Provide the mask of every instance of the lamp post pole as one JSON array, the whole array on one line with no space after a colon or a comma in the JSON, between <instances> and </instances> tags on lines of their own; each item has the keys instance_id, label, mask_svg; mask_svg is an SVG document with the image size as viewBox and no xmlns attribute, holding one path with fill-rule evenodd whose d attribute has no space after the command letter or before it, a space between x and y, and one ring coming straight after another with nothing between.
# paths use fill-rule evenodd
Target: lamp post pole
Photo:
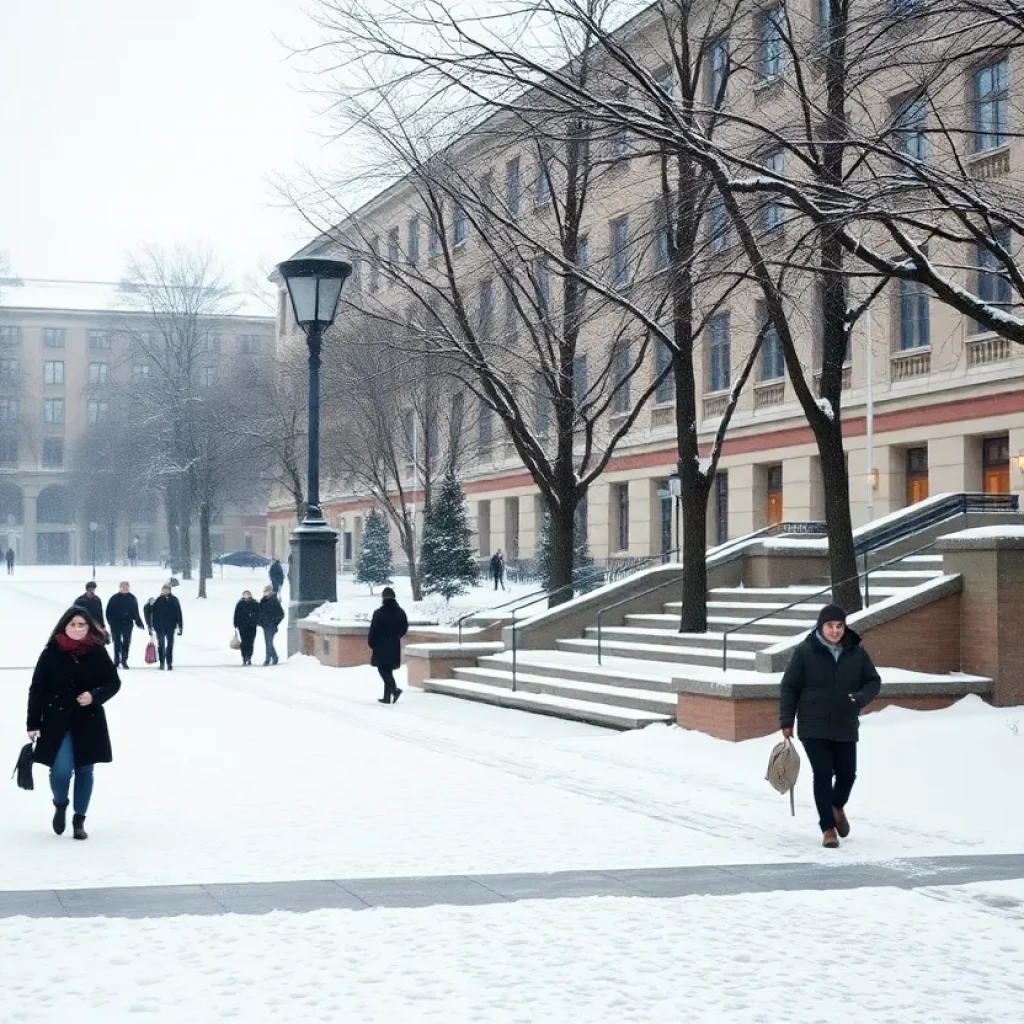
<instances>
[{"instance_id":1,"label":"lamp post pole","mask_svg":"<svg viewBox=\"0 0 1024 1024\"><path fill-rule=\"evenodd\" d=\"M92 564L92 576L95 580L96 572L96 538L98 526L98 522L90 521L89 526L91 534Z\"/></svg>"},{"instance_id":2,"label":"lamp post pole","mask_svg":"<svg viewBox=\"0 0 1024 1024\"><path fill-rule=\"evenodd\" d=\"M308 386L309 390L308 407L308 434L307 497L306 512L303 525L326 525L320 503L320 377L323 328L318 323L309 327L306 337L308 352Z\"/></svg>"}]
</instances>

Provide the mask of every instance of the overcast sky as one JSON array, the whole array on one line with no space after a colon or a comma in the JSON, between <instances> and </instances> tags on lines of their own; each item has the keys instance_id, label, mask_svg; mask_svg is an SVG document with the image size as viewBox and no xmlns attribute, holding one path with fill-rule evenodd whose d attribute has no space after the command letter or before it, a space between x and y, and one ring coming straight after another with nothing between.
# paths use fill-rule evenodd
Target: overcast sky
<instances>
[{"instance_id":1,"label":"overcast sky","mask_svg":"<svg viewBox=\"0 0 1024 1024\"><path fill-rule=\"evenodd\" d=\"M280 203L266 178L293 171L302 160L320 164L324 146L316 132L315 103L303 90L308 84L275 35L294 45L312 37L300 0L37 0L0 0L0 250L8 253L12 271L22 276L116 281L121 275L124 253L138 242L208 242L235 280L258 275L303 243L308 234L294 215L274 206Z\"/></svg>"}]
</instances>

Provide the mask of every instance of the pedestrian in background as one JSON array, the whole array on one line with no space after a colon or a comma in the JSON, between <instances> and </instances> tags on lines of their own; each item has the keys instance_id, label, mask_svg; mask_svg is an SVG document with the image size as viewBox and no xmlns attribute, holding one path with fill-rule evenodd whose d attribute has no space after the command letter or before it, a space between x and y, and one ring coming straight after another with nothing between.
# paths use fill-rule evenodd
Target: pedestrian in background
<instances>
[{"instance_id":1,"label":"pedestrian in background","mask_svg":"<svg viewBox=\"0 0 1024 1024\"><path fill-rule=\"evenodd\" d=\"M403 691L395 683L394 672L401 666L401 640L408 632L408 620L405 612L397 603L394 590L386 586L382 591L382 604L373 614L367 638L368 646L372 649L371 665L375 667L384 683L384 695L378 702L385 704L396 703Z\"/></svg>"},{"instance_id":2,"label":"pedestrian in background","mask_svg":"<svg viewBox=\"0 0 1024 1024\"><path fill-rule=\"evenodd\" d=\"M64 834L72 775L74 779L73 808L73 839L88 839L84 826L94 786L94 764L112 762L112 751L103 705L120 690L120 680L105 647L99 627L81 608L72 607L61 616L37 662L29 690L27 721L28 737L36 742L32 760L50 767L50 783L55 811L52 821L52 829L58 836Z\"/></svg>"},{"instance_id":3,"label":"pedestrian in background","mask_svg":"<svg viewBox=\"0 0 1024 1024\"><path fill-rule=\"evenodd\" d=\"M269 568L268 575L275 595L281 592L285 576L283 567L279 559L274 559Z\"/></svg>"},{"instance_id":4,"label":"pedestrian in background","mask_svg":"<svg viewBox=\"0 0 1024 1024\"><path fill-rule=\"evenodd\" d=\"M8 576L9 575L13 574L15 562L15 553L12 547L9 547L6 552L6 557L5 555Z\"/></svg>"},{"instance_id":5,"label":"pedestrian in background","mask_svg":"<svg viewBox=\"0 0 1024 1024\"><path fill-rule=\"evenodd\" d=\"M239 634L241 641L240 651L243 665L251 665L255 639L260 616L260 604L255 601L250 591L246 590L235 607L233 624Z\"/></svg>"},{"instance_id":6,"label":"pedestrian in background","mask_svg":"<svg viewBox=\"0 0 1024 1024\"><path fill-rule=\"evenodd\" d=\"M156 636L159 665L160 669L172 670L175 632L180 637L183 632L183 616L181 606L177 597L173 595L171 585L166 583L161 588L161 594L147 603L148 614L147 621L150 627L150 634Z\"/></svg>"},{"instance_id":7,"label":"pedestrian in background","mask_svg":"<svg viewBox=\"0 0 1024 1024\"><path fill-rule=\"evenodd\" d=\"M780 724L784 737L792 737L795 719L799 738L805 749L812 768L814 797L825 848L837 848L840 839L849 835L850 825L845 809L855 781L860 712L880 693L880 677L856 632L846 626L846 612L837 605L827 605L820 612L816 627L795 649L781 682L780 703Z\"/></svg>"},{"instance_id":8,"label":"pedestrian in background","mask_svg":"<svg viewBox=\"0 0 1024 1024\"><path fill-rule=\"evenodd\" d=\"M259 625L263 631L265 643L265 657L264 666L277 665L279 660L274 644L274 637L285 616L283 608L272 586L268 585L264 588L263 595L259 604Z\"/></svg>"},{"instance_id":9,"label":"pedestrian in background","mask_svg":"<svg viewBox=\"0 0 1024 1024\"><path fill-rule=\"evenodd\" d=\"M127 660L130 649L133 628L146 629L140 617L138 602L134 594L130 593L130 584L123 580L119 585L119 591L108 600L106 611L107 622L113 639L115 667L128 668Z\"/></svg>"},{"instance_id":10,"label":"pedestrian in background","mask_svg":"<svg viewBox=\"0 0 1024 1024\"><path fill-rule=\"evenodd\" d=\"M504 578L505 572L505 565L504 556L499 548L490 559L489 568L489 573L494 582L494 588L496 592L500 584L501 589L505 590Z\"/></svg>"},{"instance_id":11,"label":"pedestrian in background","mask_svg":"<svg viewBox=\"0 0 1024 1024\"><path fill-rule=\"evenodd\" d=\"M85 584L85 592L75 600L74 605L86 611L94 622L104 631L106 630L106 623L104 618L102 601L96 593L97 585L96 581L90 581Z\"/></svg>"}]
</instances>

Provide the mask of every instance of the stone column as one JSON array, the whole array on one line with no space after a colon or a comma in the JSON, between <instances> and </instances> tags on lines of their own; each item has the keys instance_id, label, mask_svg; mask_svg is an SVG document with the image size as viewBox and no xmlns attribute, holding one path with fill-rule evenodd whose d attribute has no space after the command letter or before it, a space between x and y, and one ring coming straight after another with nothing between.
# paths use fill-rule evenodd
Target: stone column
<instances>
[{"instance_id":1,"label":"stone column","mask_svg":"<svg viewBox=\"0 0 1024 1024\"><path fill-rule=\"evenodd\" d=\"M729 536L735 538L752 532L761 524L755 523L755 483L756 467L752 464L729 467ZM762 480L760 500L764 501L764 485Z\"/></svg>"},{"instance_id":2,"label":"stone column","mask_svg":"<svg viewBox=\"0 0 1024 1024\"><path fill-rule=\"evenodd\" d=\"M645 478L629 480L628 485L629 509L629 543L628 554L633 555L648 555L654 553L651 545L652 529L652 481Z\"/></svg>"},{"instance_id":3,"label":"stone column","mask_svg":"<svg viewBox=\"0 0 1024 1024\"><path fill-rule=\"evenodd\" d=\"M610 513L611 485L607 483L597 483L589 488L588 506L590 533L590 555L596 559L604 559L608 557L612 544L612 532L613 526Z\"/></svg>"},{"instance_id":4,"label":"stone column","mask_svg":"<svg viewBox=\"0 0 1024 1024\"><path fill-rule=\"evenodd\" d=\"M810 521L822 521L824 517L823 483L819 467L820 463L816 456L803 456L783 460L783 504L786 520L795 522Z\"/></svg>"},{"instance_id":5,"label":"stone column","mask_svg":"<svg viewBox=\"0 0 1024 1024\"><path fill-rule=\"evenodd\" d=\"M491 512L490 518L489 553L493 555L500 547L507 557L505 541L505 498L496 497L490 502Z\"/></svg>"},{"instance_id":6,"label":"stone column","mask_svg":"<svg viewBox=\"0 0 1024 1024\"><path fill-rule=\"evenodd\" d=\"M980 492L982 488L981 445L980 438L957 435L952 437L929 439L928 446L929 490L931 494L950 492Z\"/></svg>"},{"instance_id":7,"label":"stone column","mask_svg":"<svg viewBox=\"0 0 1024 1024\"><path fill-rule=\"evenodd\" d=\"M526 559L535 557L536 549L536 535L539 525L537 518L537 496L531 493L522 497L520 501L519 511L520 547L520 558Z\"/></svg>"},{"instance_id":8,"label":"stone column","mask_svg":"<svg viewBox=\"0 0 1024 1024\"><path fill-rule=\"evenodd\" d=\"M23 488L23 517L22 550L20 554L20 561L25 564L35 564L37 557L37 499L39 491L39 487L27 486Z\"/></svg>"}]
</instances>

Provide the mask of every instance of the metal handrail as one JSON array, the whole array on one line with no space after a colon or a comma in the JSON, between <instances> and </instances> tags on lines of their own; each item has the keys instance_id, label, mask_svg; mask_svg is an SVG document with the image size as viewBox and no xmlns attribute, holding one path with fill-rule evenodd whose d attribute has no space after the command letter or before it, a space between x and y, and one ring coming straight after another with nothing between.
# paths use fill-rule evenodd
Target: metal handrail
<instances>
[{"instance_id":1,"label":"metal handrail","mask_svg":"<svg viewBox=\"0 0 1024 1024\"><path fill-rule=\"evenodd\" d=\"M866 600L865 607L869 606L869 592L867 588L867 581L871 573L933 548L937 542L937 539L925 545L897 556L837 583L831 583L819 590L810 594L805 594L796 600L781 608L774 609L723 631L722 638L722 670L727 671L727 646L728 636L766 619L776 616L833 591L835 587L864 579L866 584L865 594Z\"/></svg>"},{"instance_id":2,"label":"metal handrail","mask_svg":"<svg viewBox=\"0 0 1024 1024\"><path fill-rule=\"evenodd\" d=\"M631 595L613 604L604 606L597 611L597 657L598 665L602 665L602 616L607 612L674 585L678 585L679 580L673 579L636 594Z\"/></svg>"}]
</instances>

